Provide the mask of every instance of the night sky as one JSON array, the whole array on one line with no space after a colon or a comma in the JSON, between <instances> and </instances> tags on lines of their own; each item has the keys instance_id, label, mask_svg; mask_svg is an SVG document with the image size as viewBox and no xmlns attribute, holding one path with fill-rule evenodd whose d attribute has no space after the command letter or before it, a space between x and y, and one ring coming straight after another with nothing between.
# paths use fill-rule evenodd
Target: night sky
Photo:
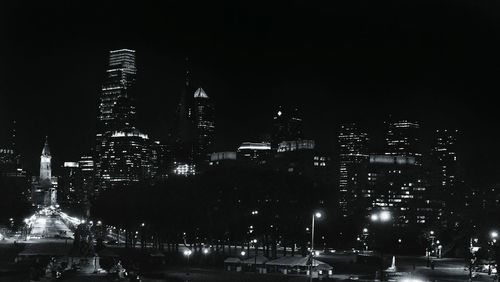
<instances>
[{"instance_id":1,"label":"night sky","mask_svg":"<svg viewBox=\"0 0 500 282\"><path fill-rule=\"evenodd\" d=\"M500 64L500 4L495 1L362 1L304 1L159 1L162 5L153 4L149 1L93 3L86 1L47 1L0 3L0 134L5 135L5 124L14 117L18 122L18 148L28 169L35 171L45 135L49 135L55 162L74 160L89 152L93 139L100 86L104 78L108 51L117 48L136 48L139 92L137 99L140 129L155 139L164 141L183 86L184 56L190 57L194 83L203 87L216 104L217 150L234 150L243 141L259 141L269 130L274 111L278 105L296 105L303 111L307 137L315 139L322 150L335 151L338 122L359 121L369 127L374 136L381 135L382 123L390 114L422 121L426 136L437 127L459 128L463 134L465 169L472 186L499 182L500 136L498 132L498 103Z\"/></svg>"}]
</instances>

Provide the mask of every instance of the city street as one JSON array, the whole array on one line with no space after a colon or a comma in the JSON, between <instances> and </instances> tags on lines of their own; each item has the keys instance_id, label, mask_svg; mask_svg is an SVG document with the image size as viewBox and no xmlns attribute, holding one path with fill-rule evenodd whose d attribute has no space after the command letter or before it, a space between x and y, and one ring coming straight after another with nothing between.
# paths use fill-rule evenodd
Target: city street
<instances>
[{"instance_id":1,"label":"city street","mask_svg":"<svg viewBox=\"0 0 500 282\"><path fill-rule=\"evenodd\" d=\"M29 236L38 238L39 237L53 238L56 237L73 237L73 234L70 229L63 221L59 216L53 216L37 215L35 220L31 231Z\"/></svg>"}]
</instances>

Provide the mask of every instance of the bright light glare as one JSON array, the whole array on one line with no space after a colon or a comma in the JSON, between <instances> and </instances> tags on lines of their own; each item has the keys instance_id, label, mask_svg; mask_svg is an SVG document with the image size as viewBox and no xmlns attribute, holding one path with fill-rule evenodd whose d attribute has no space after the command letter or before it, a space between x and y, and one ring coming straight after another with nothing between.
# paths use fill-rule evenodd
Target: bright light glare
<instances>
[{"instance_id":1,"label":"bright light glare","mask_svg":"<svg viewBox=\"0 0 500 282\"><path fill-rule=\"evenodd\" d=\"M241 251L241 255L244 256L245 256L246 252L245 251Z\"/></svg>"},{"instance_id":2,"label":"bright light glare","mask_svg":"<svg viewBox=\"0 0 500 282\"><path fill-rule=\"evenodd\" d=\"M315 251L315 256L319 256L320 255L320 251Z\"/></svg>"},{"instance_id":3,"label":"bright light glare","mask_svg":"<svg viewBox=\"0 0 500 282\"><path fill-rule=\"evenodd\" d=\"M416 278L405 278L400 281L402 282L424 282L423 280Z\"/></svg>"},{"instance_id":4,"label":"bright light glare","mask_svg":"<svg viewBox=\"0 0 500 282\"><path fill-rule=\"evenodd\" d=\"M184 253L185 256L190 256L192 253L192 251L188 249L189 250L185 250Z\"/></svg>"},{"instance_id":5,"label":"bright light glare","mask_svg":"<svg viewBox=\"0 0 500 282\"><path fill-rule=\"evenodd\" d=\"M209 249L208 248L204 248L203 251L204 254L208 254L209 253Z\"/></svg>"},{"instance_id":6,"label":"bright light glare","mask_svg":"<svg viewBox=\"0 0 500 282\"><path fill-rule=\"evenodd\" d=\"M496 231L492 231L490 235L491 235L492 238L497 238L498 237L498 233Z\"/></svg>"},{"instance_id":7,"label":"bright light glare","mask_svg":"<svg viewBox=\"0 0 500 282\"><path fill-rule=\"evenodd\" d=\"M315 214L316 218L321 218L322 216L323 215L319 212L318 212L316 213Z\"/></svg>"},{"instance_id":8,"label":"bright light glare","mask_svg":"<svg viewBox=\"0 0 500 282\"><path fill-rule=\"evenodd\" d=\"M371 216L371 220L374 221L378 221L379 218L377 214L372 214Z\"/></svg>"},{"instance_id":9,"label":"bright light glare","mask_svg":"<svg viewBox=\"0 0 500 282\"><path fill-rule=\"evenodd\" d=\"M383 221L389 221L391 218L391 213L388 211L384 211L380 212L380 220Z\"/></svg>"}]
</instances>

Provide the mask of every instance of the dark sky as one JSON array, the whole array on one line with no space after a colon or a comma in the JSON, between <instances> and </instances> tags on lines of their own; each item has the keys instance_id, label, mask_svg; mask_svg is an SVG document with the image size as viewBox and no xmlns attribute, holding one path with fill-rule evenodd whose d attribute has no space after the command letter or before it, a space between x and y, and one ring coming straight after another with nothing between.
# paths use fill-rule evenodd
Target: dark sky
<instances>
[{"instance_id":1,"label":"dark sky","mask_svg":"<svg viewBox=\"0 0 500 282\"><path fill-rule=\"evenodd\" d=\"M389 113L420 120L426 132L443 126L462 129L467 173L478 184L495 182L500 171L497 160L500 156L497 101L500 55L500 4L496 1L414 1L298 1L180 1L149 1L92 3L88 1L14 1L0 4L0 125L12 118L18 119L19 148L27 167L35 169L44 136L48 134L56 161L75 160L90 148L93 138L100 84L104 78L107 52L116 47L137 49L138 79L140 95L136 97L142 130L155 139L164 139L183 85L184 57L190 56L194 81L200 83L217 106L217 146L219 150L233 150L242 141L258 140L269 128L274 109L281 104L299 106L303 111L308 137L316 139L323 150L334 150L338 123L351 120L365 122L377 132Z\"/></svg>"}]
</instances>

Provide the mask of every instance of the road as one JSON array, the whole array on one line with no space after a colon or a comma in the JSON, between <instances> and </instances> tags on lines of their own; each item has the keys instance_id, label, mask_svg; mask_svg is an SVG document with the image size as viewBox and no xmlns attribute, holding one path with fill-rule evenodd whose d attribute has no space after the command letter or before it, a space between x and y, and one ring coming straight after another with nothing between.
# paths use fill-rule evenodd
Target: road
<instances>
[{"instance_id":1,"label":"road","mask_svg":"<svg viewBox=\"0 0 500 282\"><path fill-rule=\"evenodd\" d=\"M35 220L33 222L30 234L29 236L37 238L39 237L52 238L60 236L61 237L68 237L72 238L73 234L70 229L63 221L60 216L54 215L37 215Z\"/></svg>"}]
</instances>

